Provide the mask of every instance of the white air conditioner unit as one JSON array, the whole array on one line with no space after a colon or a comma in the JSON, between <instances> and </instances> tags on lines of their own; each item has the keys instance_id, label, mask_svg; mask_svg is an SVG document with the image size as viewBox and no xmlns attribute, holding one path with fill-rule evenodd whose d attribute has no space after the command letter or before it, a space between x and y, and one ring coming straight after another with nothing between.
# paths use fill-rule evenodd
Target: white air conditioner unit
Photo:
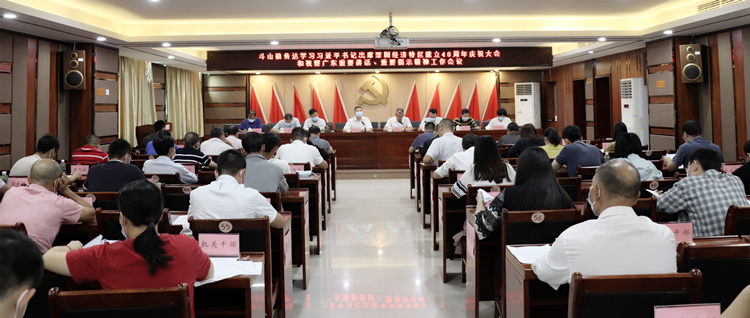
<instances>
[{"instance_id":1,"label":"white air conditioner unit","mask_svg":"<svg viewBox=\"0 0 750 318\"><path fill-rule=\"evenodd\" d=\"M540 87L539 83L530 82L528 83L514 83L515 95L515 107L516 113L515 122L520 126L529 123L533 124L537 128L541 128L541 110Z\"/></svg>"},{"instance_id":2,"label":"white air conditioner unit","mask_svg":"<svg viewBox=\"0 0 750 318\"><path fill-rule=\"evenodd\" d=\"M621 115L622 121L627 127L628 132L636 133L640 138L643 145L649 145L649 124L648 101L647 87L644 83L644 78L630 78L628 79L621 79L620 83L621 97Z\"/></svg>"}]
</instances>

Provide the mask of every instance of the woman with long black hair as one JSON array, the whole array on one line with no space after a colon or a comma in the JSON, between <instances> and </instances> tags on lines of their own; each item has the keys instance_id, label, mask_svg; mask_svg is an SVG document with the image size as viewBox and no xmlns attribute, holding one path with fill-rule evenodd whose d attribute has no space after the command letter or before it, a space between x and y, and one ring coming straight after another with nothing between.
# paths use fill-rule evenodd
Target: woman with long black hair
<instances>
[{"instance_id":1,"label":"woman with long black hair","mask_svg":"<svg viewBox=\"0 0 750 318\"><path fill-rule=\"evenodd\" d=\"M475 144L474 157L473 163L453 186L451 191L459 198L465 196L469 185L477 186L488 185L502 185L513 184L515 176L515 172L511 165L504 163L501 156L497 145L491 136L481 136Z\"/></svg>"},{"instance_id":2,"label":"woman with long black hair","mask_svg":"<svg viewBox=\"0 0 750 318\"><path fill-rule=\"evenodd\" d=\"M531 147L538 146L544 146L545 144L544 138L538 136L536 130L535 126L532 124L524 124L520 131L520 139L509 149L508 154L509 157L519 157L523 152L525 150Z\"/></svg>"}]
</instances>

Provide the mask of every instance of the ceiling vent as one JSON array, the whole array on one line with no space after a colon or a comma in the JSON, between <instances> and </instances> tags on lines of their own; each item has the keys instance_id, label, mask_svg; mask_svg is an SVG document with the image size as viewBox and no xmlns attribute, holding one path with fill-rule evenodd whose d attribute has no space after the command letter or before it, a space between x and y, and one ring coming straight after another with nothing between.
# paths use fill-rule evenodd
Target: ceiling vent
<instances>
[{"instance_id":1,"label":"ceiling vent","mask_svg":"<svg viewBox=\"0 0 750 318\"><path fill-rule=\"evenodd\" d=\"M698 13L702 13L723 7L741 2L746 1L744 0L714 0L702 4L697 7L698 9Z\"/></svg>"}]
</instances>

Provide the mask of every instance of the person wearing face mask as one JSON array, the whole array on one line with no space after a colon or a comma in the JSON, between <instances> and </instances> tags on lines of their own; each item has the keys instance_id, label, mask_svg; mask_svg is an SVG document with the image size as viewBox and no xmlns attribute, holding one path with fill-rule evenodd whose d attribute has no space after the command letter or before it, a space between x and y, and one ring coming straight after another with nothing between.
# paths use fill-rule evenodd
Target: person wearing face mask
<instances>
[{"instance_id":1,"label":"person wearing face mask","mask_svg":"<svg viewBox=\"0 0 750 318\"><path fill-rule=\"evenodd\" d=\"M503 108L499 108L497 111L497 117L493 118L488 124L485 128L487 130L494 130L496 126L501 126L507 128L510 123L512 122L510 118L507 117L507 110Z\"/></svg>"},{"instance_id":2,"label":"person wearing face mask","mask_svg":"<svg viewBox=\"0 0 750 318\"><path fill-rule=\"evenodd\" d=\"M310 129L310 127L314 126L318 127L321 131L326 131L328 127L326 122L324 120L320 119L318 115L318 111L313 108L308 111L310 118L306 119L304 123L303 127L306 131Z\"/></svg>"},{"instance_id":3,"label":"person wearing face mask","mask_svg":"<svg viewBox=\"0 0 750 318\"><path fill-rule=\"evenodd\" d=\"M396 112L394 117L389 118L384 128L383 126L384 131L393 131L393 128L400 127L398 128L403 128L404 131L412 131L413 127L409 118L404 116L404 110L401 108L397 108Z\"/></svg>"},{"instance_id":4,"label":"person wearing face mask","mask_svg":"<svg viewBox=\"0 0 750 318\"><path fill-rule=\"evenodd\" d=\"M216 173L217 179L208 185L197 188L190 193L190 203L188 215L196 219L237 219L260 218L268 216L271 227L280 228L284 227L284 220L270 203L257 190L245 186L246 158L238 150L227 150L218 157L218 167Z\"/></svg>"},{"instance_id":5,"label":"person wearing face mask","mask_svg":"<svg viewBox=\"0 0 750 318\"><path fill-rule=\"evenodd\" d=\"M363 116L363 109L360 105L354 108L355 112L355 117L350 118L345 125L343 129L346 132L351 132L351 128L360 128L364 131L370 132L374 130L369 118Z\"/></svg>"},{"instance_id":6,"label":"person wearing face mask","mask_svg":"<svg viewBox=\"0 0 750 318\"><path fill-rule=\"evenodd\" d=\"M687 168L688 177L676 182L671 189L657 197L657 210L667 213L679 213L678 222L693 222L693 237L717 236L724 235L725 220L728 208L732 205L743 207L749 206L745 193L744 185L739 177L721 172L722 167L720 154L708 148L700 148L691 154Z\"/></svg>"},{"instance_id":7,"label":"person wearing face mask","mask_svg":"<svg viewBox=\"0 0 750 318\"><path fill-rule=\"evenodd\" d=\"M184 146L176 150L173 160L176 163L182 164L199 163L202 169L209 169L216 170L216 164L210 157L199 150L201 145L200 142L200 138L198 134L194 132L187 132L184 137Z\"/></svg>"},{"instance_id":8,"label":"person wearing face mask","mask_svg":"<svg viewBox=\"0 0 750 318\"><path fill-rule=\"evenodd\" d=\"M86 180L83 185L86 190L90 192L118 192L127 184L136 180L147 180L141 170L136 166L130 164L130 153L132 148L129 142L123 139L116 139L109 144L108 153L110 159L107 163L94 165L89 168Z\"/></svg>"},{"instance_id":9,"label":"person wearing face mask","mask_svg":"<svg viewBox=\"0 0 750 318\"><path fill-rule=\"evenodd\" d=\"M42 280L44 269L42 254L33 241L19 232L11 229L0 229L0 275L3 281L0 285L0 317L15 318L20 318L24 316L30 300L37 292L36 288Z\"/></svg>"},{"instance_id":10,"label":"person wearing face mask","mask_svg":"<svg viewBox=\"0 0 750 318\"><path fill-rule=\"evenodd\" d=\"M673 158L664 157L664 165L671 172L677 171L681 166L687 168L692 153L698 149L703 148L709 148L719 153L721 162L724 162L720 147L702 138L702 126L696 121L687 121L682 125L683 134L682 138L686 142L680 146Z\"/></svg>"},{"instance_id":11,"label":"person wearing face mask","mask_svg":"<svg viewBox=\"0 0 750 318\"><path fill-rule=\"evenodd\" d=\"M146 161L143 166L143 172L146 174L173 174L178 173L182 182L186 184L193 184L198 182L198 179L196 175L187 170L184 165L174 162L173 159L176 153L173 147L174 141L171 137L163 137L154 141L154 147L159 157L152 159Z\"/></svg>"},{"instance_id":12,"label":"person wearing face mask","mask_svg":"<svg viewBox=\"0 0 750 318\"><path fill-rule=\"evenodd\" d=\"M470 126L472 130L476 130L481 128L481 126L475 122L473 118L470 115L470 111L467 109L462 109L461 112L461 117L454 119L453 123L455 127L464 126Z\"/></svg>"},{"instance_id":13,"label":"person wearing face mask","mask_svg":"<svg viewBox=\"0 0 750 318\"><path fill-rule=\"evenodd\" d=\"M431 108L428 113L428 116L424 118L420 124L418 131L430 131L430 129L428 129L424 126L428 123L432 123L436 125L443 119L437 115L437 109L435 108Z\"/></svg>"},{"instance_id":14,"label":"person wearing face mask","mask_svg":"<svg viewBox=\"0 0 750 318\"><path fill-rule=\"evenodd\" d=\"M262 129L263 125L262 119L256 117L256 111L254 110L249 110L248 113L248 117L242 121L239 127L239 130L244 133L251 129Z\"/></svg>"},{"instance_id":15,"label":"person wearing face mask","mask_svg":"<svg viewBox=\"0 0 750 318\"><path fill-rule=\"evenodd\" d=\"M54 159L60 147L59 140L54 135L46 134L39 139L37 143L35 153L29 156L21 158L14 164L9 173L9 176L29 176L33 164L39 160L44 159Z\"/></svg>"},{"instance_id":16,"label":"person wearing face mask","mask_svg":"<svg viewBox=\"0 0 750 318\"><path fill-rule=\"evenodd\" d=\"M284 119L278 122L271 130L271 132L276 133L280 133L280 129L284 129L286 133L287 131L296 128L300 128L301 126L298 119L293 117L293 115L289 113L285 114Z\"/></svg>"},{"instance_id":17,"label":"person wearing face mask","mask_svg":"<svg viewBox=\"0 0 750 318\"><path fill-rule=\"evenodd\" d=\"M437 162L441 160L446 160L456 153L463 151L462 142L462 138L458 137L453 134L453 128L454 130L453 122L446 118L446 119L441 120L436 129L437 135L438 137L433 140L426 152L423 158L423 163L429 165Z\"/></svg>"},{"instance_id":18,"label":"person wearing face mask","mask_svg":"<svg viewBox=\"0 0 750 318\"><path fill-rule=\"evenodd\" d=\"M59 164L51 159L43 159L36 162L33 166L28 181L30 186L12 188L6 192L0 205L0 224L13 224L20 222L25 223L28 235L37 245L42 252L47 251L52 245L62 223L92 222L95 218L95 210L92 205L85 201L68 187L67 179L63 173Z\"/></svg>"},{"instance_id":19,"label":"person wearing face mask","mask_svg":"<svg viewBox=\"0 0 750 318\"><path fill-rule=\"evenodd\" d=\"M625 161L613 160L599 167L592 181L588 199L594 213L599 218L573 225L560 234L547 253L532 263L532 269L540 280L547 283L556 290L563 284L570 283L571 276L575 271L585 275L627 275L668 274L677 272L676 255L676 243L674 235L668 227L655 223L647 217L637 216L632 207L639 197L640 187L640 177L635 167Z\"/></svg>"}]
</instances>

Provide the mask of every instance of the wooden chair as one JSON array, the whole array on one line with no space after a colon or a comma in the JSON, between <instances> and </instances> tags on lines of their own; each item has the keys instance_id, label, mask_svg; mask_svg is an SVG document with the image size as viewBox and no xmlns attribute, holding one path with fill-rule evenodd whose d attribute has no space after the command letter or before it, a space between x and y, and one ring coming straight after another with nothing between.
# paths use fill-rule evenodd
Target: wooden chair
<instances>
[{"instance_id":1,"label":"wooden chair","mask_svg":"<svg viewBox=\"0 0 750 318\"><path fill-rule=\"evenodd\" d=\"M24 236L28 236L28 234L25 226L24 223L20 222L18 222L12 225L1 225L0 223L0 229L10 229L15 230L22 233Z\"/></svg>"},{"instance_id":2,"label":"wooden chair","mask_svg":"<svg viewBox=\"0 0 750 318\"><path fill-rule=\"evenodd\" d=\"M293 188L300 188L299 175L295 173L291 174L284 174L284 176L290 189Z\"/></svg>"},{"instance_id":3,"label":"wooden chair","mask_svg":"<svg viewBox=\"0 0 750 318\"><path fill-rule=\"evenodd\" d=\"M145 152L138 154L131 154L131 160L147 160L154 159L159 156L157 155L151 155L145 154Z\"/></svg>"},{"instance_id":4,"label":"wooden chair","mask_svg":"<svg viewBox=\"0 0 750 318\"><path fill-rule=\"evenodd\" d=\"M122 240L126 239L121 232L121 226L119 222L120 211L116 210L109 210L105 211L100 208L96 208L96 219L98 230L97 228L98 233L102 235L104 239L111 240Z\"/></svg>"},{"instance_id":5,"label":"wooden chair","mask_svg":"<svg viewBox=\"0 0 750 318\"><path fill-rule=\"evenodd\" d=\"M499 151L502 159L503 158L508 158L508 155L510 147L501 147L506 145L502 145L499 149Z\"/></svg>"},{"instance_id":6,"label":"wooden chair","mask_svg":"<svg viewBox=\"0 0 750 318\"><path fill-rule=\"evenodd\" d=\"M184 166L192 173L196 174L197 175L201 170L201 166L200 164L196 162L191 162L193 163L180 163Z\"/></svg>"},{"instance_id":7,"label":"wooden chair","mask_svg":"<svg viewBox=\"0 0 750 318\"><path fill-rule=\"evenodd\" d=\"M200 171L197 175L199 180L198 181L199 184L203 184L204 185L209 184L217 179L216 178L214 171Z\"/></svg>"},{"instance_id":8,"label":"wooden chair","mask_svg":"<svg viewBox=\"0 0 750 318\"><path fill-rule=\"evenodd\" d=\"M517 165L518 158L517 157L513 158L503 157L503 162L504 162L511 165Z\"/></svg>"},{"instance_id":9,"label":"wooden chair","mask_svg":"<svg viewBox=\"0 0 750 318\"><path fill-rule=\"evenodd\" d=\"M190 193L202 185L164 185L162 191L164 206L171 211L188 211L190 203Z\"/></svg>"},{"instance_id":10,"label":"wooden chair","mask_svg":"<svg viewBox=\"0 0 750 318\"><path fill-rule=\"evenodd\" d=\"M646 275L627 275L593 276L576 273L572 274L568 307L568 318L581 318L606 317L610 318L629 317L653 317L655 306L697 303L699 299L702 277L700 270L694 269L687 273Z\"/></svg>"},{"instance_id":11,"label":"wooden chair","mask_svg":"<svg viewBox=\"0 0 750 318\"><path fill-rule=\"evenodd\" d=\"M642 152L641 157L642 157L647 160L661 160L665 156L667 151L665 150L646 150Z\"/></svg>"},{"instance_id":12,"label":"wooden chair","mask_svg":"<svg viewBox=\"0 0 750 318\"><path fill-rule=\"evenodd\" d=\"M449 170L449 175L448 173L449 181L450 183L454 183L458 181L460 178L465 172L466 171L460 170Z\"/></svg>"},{"instance_id":13,"label":"wooden chair","mask_svg":"<svg viewBox=\"0 0 750 318\"><path fill-rule=\"evenodd\" d=\"M657 170L662 171L664 170L663 160L659 159L657 160L648 160L655 166Z\"/></svg>"},{"instance_id":14,"label":"wooden chair","mask_svg":"<svg viewBox=\"0 0 750 318\"><path fill-rule=\"evenodd\" d=\"M580 195L581 197L581 190L582 176L577 176L575 177L561 177L557 178L557 181L566 192L569 196L572 201L576 202L581 200Z\"/></svg>"},{"instance_id":15,"label":"wooden chair","mask_svg":"<svg viewBox=\"0 0 750 318\"><path fill-rule=\"evenodd\" d=\"M656 222L656 204L657 200L653 197L648 198L642 198L638 199L633 207L632 207L638 216L644 216L649 217L652 221Z\"/></svg>"},{"instance_id":16,"label":"wooden chair","mask_svg":"<svg viewBox=\"0 0 750 318\"><path fill-rule=\"evenodd\" d=\"M118 200L119 196L119 192L77 192L78 195L83 198L87 197L91 197L93 201L92 206L95 208L100 208L103 210L119 210Z\"/></svg>"},{"instance_id":17,"label":"wooden chair","mask_svg":"<svg viewBox=\"0 0 750 318\"><path fill-rule=\"evenodd\" d=\"M735 205L731 205L728 209L725 222L725 228L724 235L750 235L750 207L739 207Z\"/></svg>"},{"instance_id":18,"label":"wooden chair","mask_svg":"<svg viewBox=\"0 0 750 318\"><path fill-rule=\"evenodd\" d=\"M592 180L598 168L598 166L586 167L577 166L576 171L576 176L581 176L583 181L584 180Z\"/></svg>"},{"instance_id":19,"label":"wooden chair","mask_svg":"<svg viewBox=\"0 0 750 318\"><path fill-rule=\"evenodd\" d=\"M467 205L476 205L476 197L479 189L482 189L487 192L492 192L494 187L496 191L502 192L505 188L514 186L512 185L497 185L475 186L470 185L467 187L466 198Z\"/></svg>"},{"instance_id":20,"label":"wooden chair","mask_svg":"<svg viewBox=\"0 0 750 318\"><path fill-rule=\"evenodd\" d=\"M278 190L274 192L260 192L261 195L270 200L270 204L275 207L277 211L282 211L281 196L281 194L279 190Z\"/></svg>"},{"instance_id":21,"label":"wooden chair","mask_svg":"<svg viewBox=\"0 0 750 318\"><path fill-rule=\"evenodd\" d=\"M148 160L140 159L132 159L130 162L130 164L132 164L136 166L140 169L142 170L144 165L144 163Z\"/></svg>"},{"instance_id":22,"label":"wooden chair","mask_svg":"<svg viewBox=\"0 0 750 318\"><path fill-rule=\"evenodd\" d=\"M733 236L727 237L696 238L694 243L679 243L677 250L677 256L678 272L685 272L693 268L700 270L703 277L699 303L720 303L723 312L744 288L745 286L750 285L750 272L746 269L750 268L750 238Z\"/></svg>"},{"instance_id":23,"label":"wooden chair","mask_svg":"<svg viewBox=\"0 0 750 318\"><path fill-rule=\"evenodd\" d=\"M50 313L52 318L73 317L85 318L104 317L114 318L131 317L191 318L191 314L187 283L182 283L178 286L170 288L107 290L69 291L60 291L58 287L54 287L49 290L49 297Z\"/></svg>"},{"instance_id":24,"label":"wooden chair","mask_svg":"<svg viewBox=\"0 0 750 318\"><path fill-rule=\"evenodd\" d=\"M731 174L745 163L741 161L736 161L734 162L725 162L722 166L722 172L724 173Z\"/></svg>"},{"instance_id":25,"label":"wooden chair","mask_svg":"<svg viewBox=\"0 0 750 318\"><path fill-rule=\"evenodd\" d=\"M300 169L300 165L302 167L303 171L311 171L311 164L308 162L304 162L306 163L289 163L290 168L292 171L293 172L297 171Z\"/></svg>"},{"instance_id":26,"label":"wooden chair","mask_svg":"<svg viewBox=\"0 0 750 318\"><path fill-rule=\"evenodd\" d=\"M240 234L240 252L263 252L266 256L266 260L264 263L265 283L266 311L267 317L273 317L273 309L279 296L279 288L281 283L272 274L273 262L281 261L272 258L271 237L271 232L269 219L266 215L264 218L252 219L231 219L227 220L215 219L209 219L197 220L190 216L188 221L195 238L198 239L201 233L219 234L224 233L219 228L219 224L225 221L231 223L232 227L228 233L236 233Z\"/></svg>"},{"instance_id":27,"label":"wooden chair","mask_svg":"<svg viewBox=\"0 0 750 318\"><path fill-rule=\"evenodd\" d=\"M171 174L150 174L144 173L145 177L150 180L152 181L156 181L160 182L164 184L183 184L180 178L180 177L179 173Z\"/></svg>"}]
</instances>

